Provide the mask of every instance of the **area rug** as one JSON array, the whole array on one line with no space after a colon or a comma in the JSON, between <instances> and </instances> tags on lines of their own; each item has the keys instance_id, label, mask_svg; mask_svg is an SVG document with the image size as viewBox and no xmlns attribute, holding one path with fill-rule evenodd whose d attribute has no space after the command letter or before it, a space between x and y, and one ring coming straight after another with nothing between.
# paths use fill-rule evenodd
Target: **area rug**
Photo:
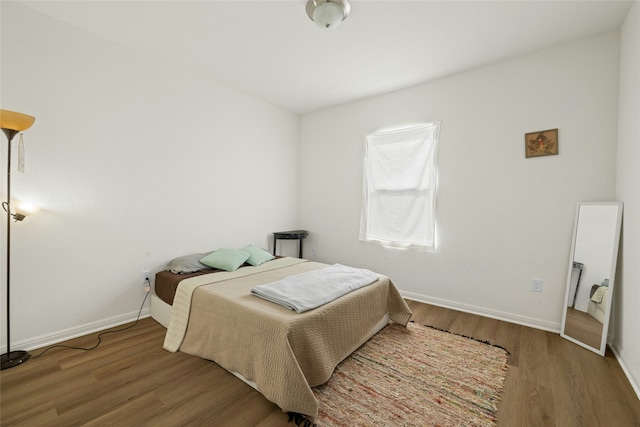
<instances>
[{"instance_id":1,"label":"area rug","mask_svg":"<svg viewBox=\"0 0 640 427\"><path fill-rule=\"evenodd\" d=\"M313 389L319 404L319 415L315 418L309 418L296 414L290 414L290 420L300 426L477 426L495 426L497 418L497 406L507 370L507 350L461 336L409 322L407 328L394 324L387 326L339 365L328 382Z\"/></svg>"}]
</instances>

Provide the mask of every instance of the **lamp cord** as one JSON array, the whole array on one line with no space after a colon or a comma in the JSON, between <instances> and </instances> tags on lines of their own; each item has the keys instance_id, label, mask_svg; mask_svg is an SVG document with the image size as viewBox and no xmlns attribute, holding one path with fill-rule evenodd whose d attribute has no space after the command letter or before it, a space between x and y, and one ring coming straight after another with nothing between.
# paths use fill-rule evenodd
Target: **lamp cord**
<instances>
[{"instance_id":1,"label":"lamp cord","mask_svg":"<svg viewBox=\"0 0 640 427\"><path fill-rule=\"evenodd\" d=\"M43 355L50 350L56 348L62 348L89 351L96 349L101 344L102 340L102 336L113 333L121 332L134 327L140 319L141 313L147 298L150 292L146 292L146 294L141 305L136 319L134 323L126 327L119 329L110 331L106 331L101 333L97 336L98 342L94 346L87 348L71 346L58 344L48 347L37 355L32 355L31 358L37 358Z\"/></svg>"}]
</instances>

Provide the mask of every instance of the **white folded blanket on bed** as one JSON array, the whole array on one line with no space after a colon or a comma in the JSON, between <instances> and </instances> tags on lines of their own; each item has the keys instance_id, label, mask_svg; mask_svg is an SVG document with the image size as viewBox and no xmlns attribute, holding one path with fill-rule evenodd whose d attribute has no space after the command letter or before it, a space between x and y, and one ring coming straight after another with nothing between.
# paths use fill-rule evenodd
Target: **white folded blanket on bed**
<instances>
[{"instance_id":1,"label":"white folded blanket on bed","mask_svg":"<svg viewBox=\"0 0 640 427\"><path fill-rule=\"evenodd\" d=\"M379 278L376 274L369 270L350 267L339 264L334 265L321 269L298 274L270 283L256 286L251 289L252 294L283 306L299 313L310 310L332 301L350 292L375 282Z\"/></svg>"}]
</instances>

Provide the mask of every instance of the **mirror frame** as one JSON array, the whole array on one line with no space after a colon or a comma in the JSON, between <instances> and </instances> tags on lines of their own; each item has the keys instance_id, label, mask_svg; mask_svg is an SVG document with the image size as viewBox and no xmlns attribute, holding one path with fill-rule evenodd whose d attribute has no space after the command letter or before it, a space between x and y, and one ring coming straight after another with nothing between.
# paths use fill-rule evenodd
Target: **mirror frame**
<instances>
[{"instance_id":1,"label":"mirror frame","mask_svg":"<svg viewBox=\"0 0 640 427\"><path fill-rule=\"evenodd\" d=\"M564 338L592 351L604 356L606 351L607 342L614 291L617 262L619 249L622 220L623 206L623 202L579 202L576 206L571 248L568 266L565 297L563 307L563 311L560 335ZM594 205L603 206L618 206L615 231L613 249L610 262L609 287L609 296L607 299L601 339L599 348L593 347L565 334L567 312L574 260L579 217L581 207Z\"/></svg>"}]
</instances>

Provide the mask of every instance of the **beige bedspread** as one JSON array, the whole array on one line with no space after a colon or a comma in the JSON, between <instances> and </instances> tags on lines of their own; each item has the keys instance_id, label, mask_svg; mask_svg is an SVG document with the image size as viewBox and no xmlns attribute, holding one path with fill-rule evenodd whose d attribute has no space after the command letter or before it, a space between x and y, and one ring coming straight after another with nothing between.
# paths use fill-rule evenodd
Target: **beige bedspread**
<instances>
[{"instance_id":1,"label":"beige bedspread","mask_svg":"<svg viewBox=\"0 0 640 427\"><path fill-rule=\"evenodd\" d=\"M304 313L298 313L250 294L252 286L277 280L287 276L326 267L324 264L291 258L281 258L256 267L245 267L233 273L218 273L186 279L179 285L173 305L170 323L165 340L165 349L172 351L178 350L214 361L227 370L242 374L245 378L254 382L261 393L284 410L317 416L318 404L310 388L327 382L337 364L357 348L371 333L376 323L387 313L393 321L405 325L411 317L411 311L389 278L380 275L379 280L327 304Z\"/></svg>"}]
</instances>

